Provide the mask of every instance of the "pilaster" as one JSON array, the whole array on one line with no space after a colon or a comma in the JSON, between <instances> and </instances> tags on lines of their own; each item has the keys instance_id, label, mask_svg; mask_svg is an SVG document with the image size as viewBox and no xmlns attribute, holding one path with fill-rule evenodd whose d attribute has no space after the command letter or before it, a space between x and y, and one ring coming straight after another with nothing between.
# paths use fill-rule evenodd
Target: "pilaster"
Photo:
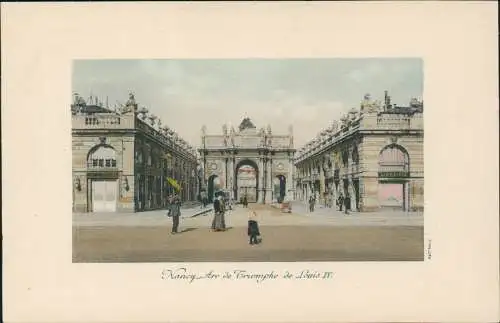
<instances>
[{"instance_id":1,"label":"pilaster","mask_svg":"<svg viewBox=\"0 0 500 323\"><path fill-rule=\"evenodd\" d=\"M267 204L272 203L272 160L270 157L266 162L266 167L267 171L266 178L266 186L265 203Z\"/></svg>"},{"instance_id":2,"label":"pilaster","mask_svg":"<svg viewBox=\"0 0 500 323\"><path fill-rule=\"evenodd\" d=\"M260 203L264 203L265 188L264 173L265 175L264 165L264 161L262 156L260 157L259 158L259 164L258 177L259 175L258 184L258 191L259 189L258 198L258 202Z\"/></svg>"},{"instance_id":3,"label":"pilaster","mask_svg":"<svg viewBox=\"0 0 500 323\"><path fill-rule=\"evenodd\" d=\"M378 196L378 177L362 177L360 180L360 210L366 212L373 211L377 211L380 207Z\"/></svg>"}]
</instances>

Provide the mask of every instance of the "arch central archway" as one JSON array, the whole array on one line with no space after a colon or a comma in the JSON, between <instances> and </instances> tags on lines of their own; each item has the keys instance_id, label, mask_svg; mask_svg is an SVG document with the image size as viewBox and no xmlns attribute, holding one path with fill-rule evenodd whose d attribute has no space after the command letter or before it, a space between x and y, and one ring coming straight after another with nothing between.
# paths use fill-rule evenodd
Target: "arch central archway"
<instances>
[{"instance_id":1,"label":"arch central archway","mask_svg":"<svg viewBox=\"0 0 500 323\"><path fill-rule=\"evenodd\" d=\"M237 201L241 200L246 194L247 198L247 201L251 203L253 202L257 202L259 198L259 169L257 165L254 161L249 159L245 159L238 162L235 168L235 179L234 196Z\"/></svg>"},{"instance_id":2,"label":"arch central archway","mask_svg":"<svg viewBox=\"0 0 500 323\"><path fill-rule=\"evenodd\" d=\"M218 176L214 174L215 175L211 175L208 180L208 188L207 197L209 202L212 203L214 200L215 192L221 189L220 182L220 180Z\"/></svg>"}]
</instances>

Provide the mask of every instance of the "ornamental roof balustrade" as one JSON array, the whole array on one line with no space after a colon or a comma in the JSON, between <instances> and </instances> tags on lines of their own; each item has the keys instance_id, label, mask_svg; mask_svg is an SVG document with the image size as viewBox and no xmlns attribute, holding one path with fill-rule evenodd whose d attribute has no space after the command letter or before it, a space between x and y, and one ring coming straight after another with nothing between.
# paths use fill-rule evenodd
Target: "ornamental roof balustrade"
<instances>
[{"instance_id":1,"label":"ornamental roof balustrade","mask_svg":"<svg viewBox=\"0 0 500 323\"><path fill-rule=\"evenodd\" d=\"M97 113L95 114L88 114L72 115L72 129L76 130L95 129L134 129L134 116L121 116L114 113Z\"/></svg>"},{"instance_id":2,"label":"ornamental roof balustrade","mask_svg":"<svg viewBox=\"0 0 500 323\"><path fill-rule=\"evenodd\" d=\"M360 129L360 120L362 119L358 119L353 122L352 122L350 127L346 128L338 133L337 134L336 138L331 143L323 145L320 149L320 147L316 147L312 149L308 149L306 153L298 159L300 161L304 160L315 154L324 150L340 141L349 136Z\"/></svg>"}]
</instances>

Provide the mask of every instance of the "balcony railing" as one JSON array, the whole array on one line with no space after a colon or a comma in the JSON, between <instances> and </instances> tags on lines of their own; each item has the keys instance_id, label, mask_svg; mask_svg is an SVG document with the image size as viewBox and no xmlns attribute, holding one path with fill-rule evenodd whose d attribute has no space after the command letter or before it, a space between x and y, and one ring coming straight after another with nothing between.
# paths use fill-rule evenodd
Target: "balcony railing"
<instances>
[{"instance_id":1,"label":"balcony railing","mask_svg":"<svg viewBox=\"0 0 500 323\"><path fill-rule=\"evenodd\" d=\"M377 127L387 129L409 129L411 125L411 117L406 115L396 114L381 114L377 119Z\"/></svg>"},{"instance_id":2,"label":"balcony railing","mask_svg":"<svg viewBox=\"0 0 500 323\"><path fill-rule=\"evenodd\" d=\"M379 169L378 174L379 177L392 178L396 178L409 177L409 169L408 165L385 165L381 164L383 165L379 165Z\"/></svg>"}]
</instances>

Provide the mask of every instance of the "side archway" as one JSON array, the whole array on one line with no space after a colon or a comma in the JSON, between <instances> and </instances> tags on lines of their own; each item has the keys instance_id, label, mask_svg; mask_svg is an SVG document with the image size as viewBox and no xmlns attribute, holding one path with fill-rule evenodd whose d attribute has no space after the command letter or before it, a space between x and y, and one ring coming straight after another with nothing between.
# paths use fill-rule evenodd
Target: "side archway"
<instances>
[{"instance_id":1,"label":"side archway","mask_svg":"<svg viewBox=\"0 0 500 323\"><path fill-rule=\"evenodd\" d=\"M391 144L384 147L379 154L379 171L378 169L379 180L378 199L381 207L402 210L406 210L409 204L408 197L409 190L408 187L408 179L410 172L410 161L408 151L403 147L396 144Z\"/></svg>"},{"instance_id":2,"label":"side archway","mask_svg":"<svg viewBox=\"0 0 500 323\"><path fill-rule=\"evenodd\" d=\"M394 144L385 146L380 152L379 157L379 177L395 177L393 176L383 176L386 175L397 175L397 177L407 177L410 169L410 160L409 155L407 151L404 147Z\"/></svg>"},{"instance_id":3,"label":"side archway","mask_svg":"<svg viewBox=\"0 0 500 323\"><path fill-rule=\"evenodd\" d=\"M214 174L208 178L207 197L209 202L212 203L214 200L215 192L220 189L220 183L218 175Z\"/></svg>"}]
</instances>

